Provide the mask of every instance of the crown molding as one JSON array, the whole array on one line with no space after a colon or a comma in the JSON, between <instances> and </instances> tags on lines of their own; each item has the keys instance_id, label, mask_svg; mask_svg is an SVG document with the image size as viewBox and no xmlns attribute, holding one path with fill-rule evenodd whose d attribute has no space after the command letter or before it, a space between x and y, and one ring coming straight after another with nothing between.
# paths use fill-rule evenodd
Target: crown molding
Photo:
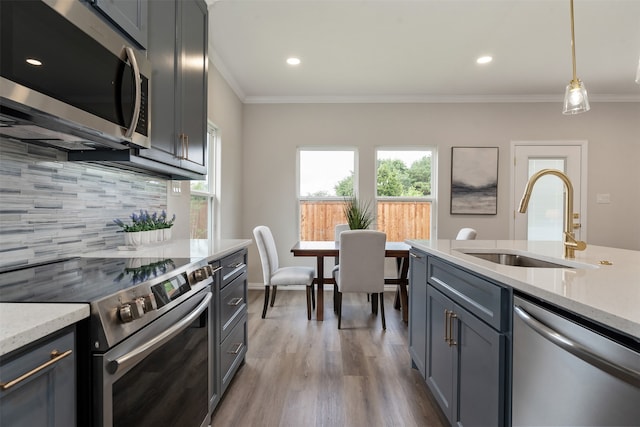
<instances>
[{"instance_id":1,"label":"crown molding","mask_svg":"<svg viewBox=\"0 0 640 427\"><path fill-rule=\"evenodd\" d=\"M226 82L239 99L244 103L246 96L244 92L239 85L222 60L214 49L210 48L209 51L209 56L210 60Z\"/></svg>"},{"instance_id":2,"label":"crown molding","mask_svg":"<svg viewBox=\"0 0 640 427\"><path fill-rule=\"evenodd\" d=\"M550 95L480 95L468 96L464 95L436 96L427 95L421 96L247 96L241 100L246 104L296 104L313 103L320 104L337 103L358 103L363 104L386 103L532 103L563 102L563 96L556 94ZM589 94L590 102L640 102L640 95L605 95Z\"/></svg>"}]
</instances>

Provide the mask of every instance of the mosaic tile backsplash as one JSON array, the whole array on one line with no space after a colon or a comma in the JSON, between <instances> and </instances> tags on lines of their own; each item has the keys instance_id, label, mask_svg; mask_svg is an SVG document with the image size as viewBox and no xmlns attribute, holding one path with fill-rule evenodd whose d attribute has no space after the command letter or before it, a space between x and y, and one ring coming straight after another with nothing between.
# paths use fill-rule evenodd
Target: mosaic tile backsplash
<instances>
[{"instance_id":1,"label":"mosaic tile backsplash","mask_svg":"<svg viewBox=\"0 0 640 427\"><path fill-rule=\"evenodd\" d=\"M0 137L0 269L48 261L91 251L116 248L124 244L124 237L112 219L119 218L126 222L130 214L141 209L160 212L167 206L166 180L138 173L87 163L65 161L66 155L56 150L35 145L15 142Z\"/></svg>"}]
</instances>

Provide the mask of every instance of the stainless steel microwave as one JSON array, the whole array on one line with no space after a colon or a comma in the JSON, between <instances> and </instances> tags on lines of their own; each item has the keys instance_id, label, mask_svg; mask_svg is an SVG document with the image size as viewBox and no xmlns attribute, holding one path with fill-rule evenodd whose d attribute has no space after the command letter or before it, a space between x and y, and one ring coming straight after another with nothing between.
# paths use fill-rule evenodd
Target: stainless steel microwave
<instances>
[{"instance_id":1,"label":"stainless steel microwave","mask_svg":"<svg viewBox=\"0 0 640 427\"><path fill-rule=\"evenodd\" d=\"M0 0L0 70L0 134L11 138L51 145L68 150L108 149L127 149L131 146L148 148L150 144L150 86L151 66L146 57L146 53L137 49L92 11L87 4L77 0Z\"/></svg>"}]
</instances>

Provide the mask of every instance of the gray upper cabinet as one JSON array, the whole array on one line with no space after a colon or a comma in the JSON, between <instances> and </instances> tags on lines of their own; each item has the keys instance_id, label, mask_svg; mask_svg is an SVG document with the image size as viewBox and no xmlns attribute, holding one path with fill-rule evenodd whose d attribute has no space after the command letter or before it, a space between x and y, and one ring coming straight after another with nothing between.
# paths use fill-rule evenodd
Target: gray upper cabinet
<instances>
[{"instance_id":1,"label":"gray upper cabinet","mask_svg":"<svg viewBox=\"0 0 640 427\"><path fill-rule=\"evenodd\" d=\"M104 16L122 32L126 35L140 47L146 50L148 39L147 27L148 19L148 0L89 0L93 7L97 10Z\"/></svg>"},{"instance_id":2,"label":"gray upper cabinet","mask_svg":"<svg viewBox=\"0 0 640 427\"><path fill-rule=\"evenodd\" d=\"M176 1L153 1L148 4L149 20L149 32L148 57L152 64L151 105L151 148L139 152L140 156L167 164L184 170L186 178L201 179L207 174L206 162L207 154L207 73L208 67L207 44L207 4L201 0L178 0Z\"/></svg>"}]
</instances>

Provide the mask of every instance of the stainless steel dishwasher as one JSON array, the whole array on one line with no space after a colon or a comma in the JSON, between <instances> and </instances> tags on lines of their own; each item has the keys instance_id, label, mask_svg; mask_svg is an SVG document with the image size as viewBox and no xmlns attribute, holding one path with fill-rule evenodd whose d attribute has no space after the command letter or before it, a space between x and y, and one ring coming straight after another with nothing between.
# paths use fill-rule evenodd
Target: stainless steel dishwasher
<instances>
[{"instance_id":1,"label":"stainless steel dishwasher","mask_svg":"<svg viewBox=\"0 0 640 427\"><path fill-rule=\"evenodd\" d=\"M513 343L512 426L640 426L640 353L632 349L545 308L521 298L514 297Z\"/></svg>"}]
</instances>

